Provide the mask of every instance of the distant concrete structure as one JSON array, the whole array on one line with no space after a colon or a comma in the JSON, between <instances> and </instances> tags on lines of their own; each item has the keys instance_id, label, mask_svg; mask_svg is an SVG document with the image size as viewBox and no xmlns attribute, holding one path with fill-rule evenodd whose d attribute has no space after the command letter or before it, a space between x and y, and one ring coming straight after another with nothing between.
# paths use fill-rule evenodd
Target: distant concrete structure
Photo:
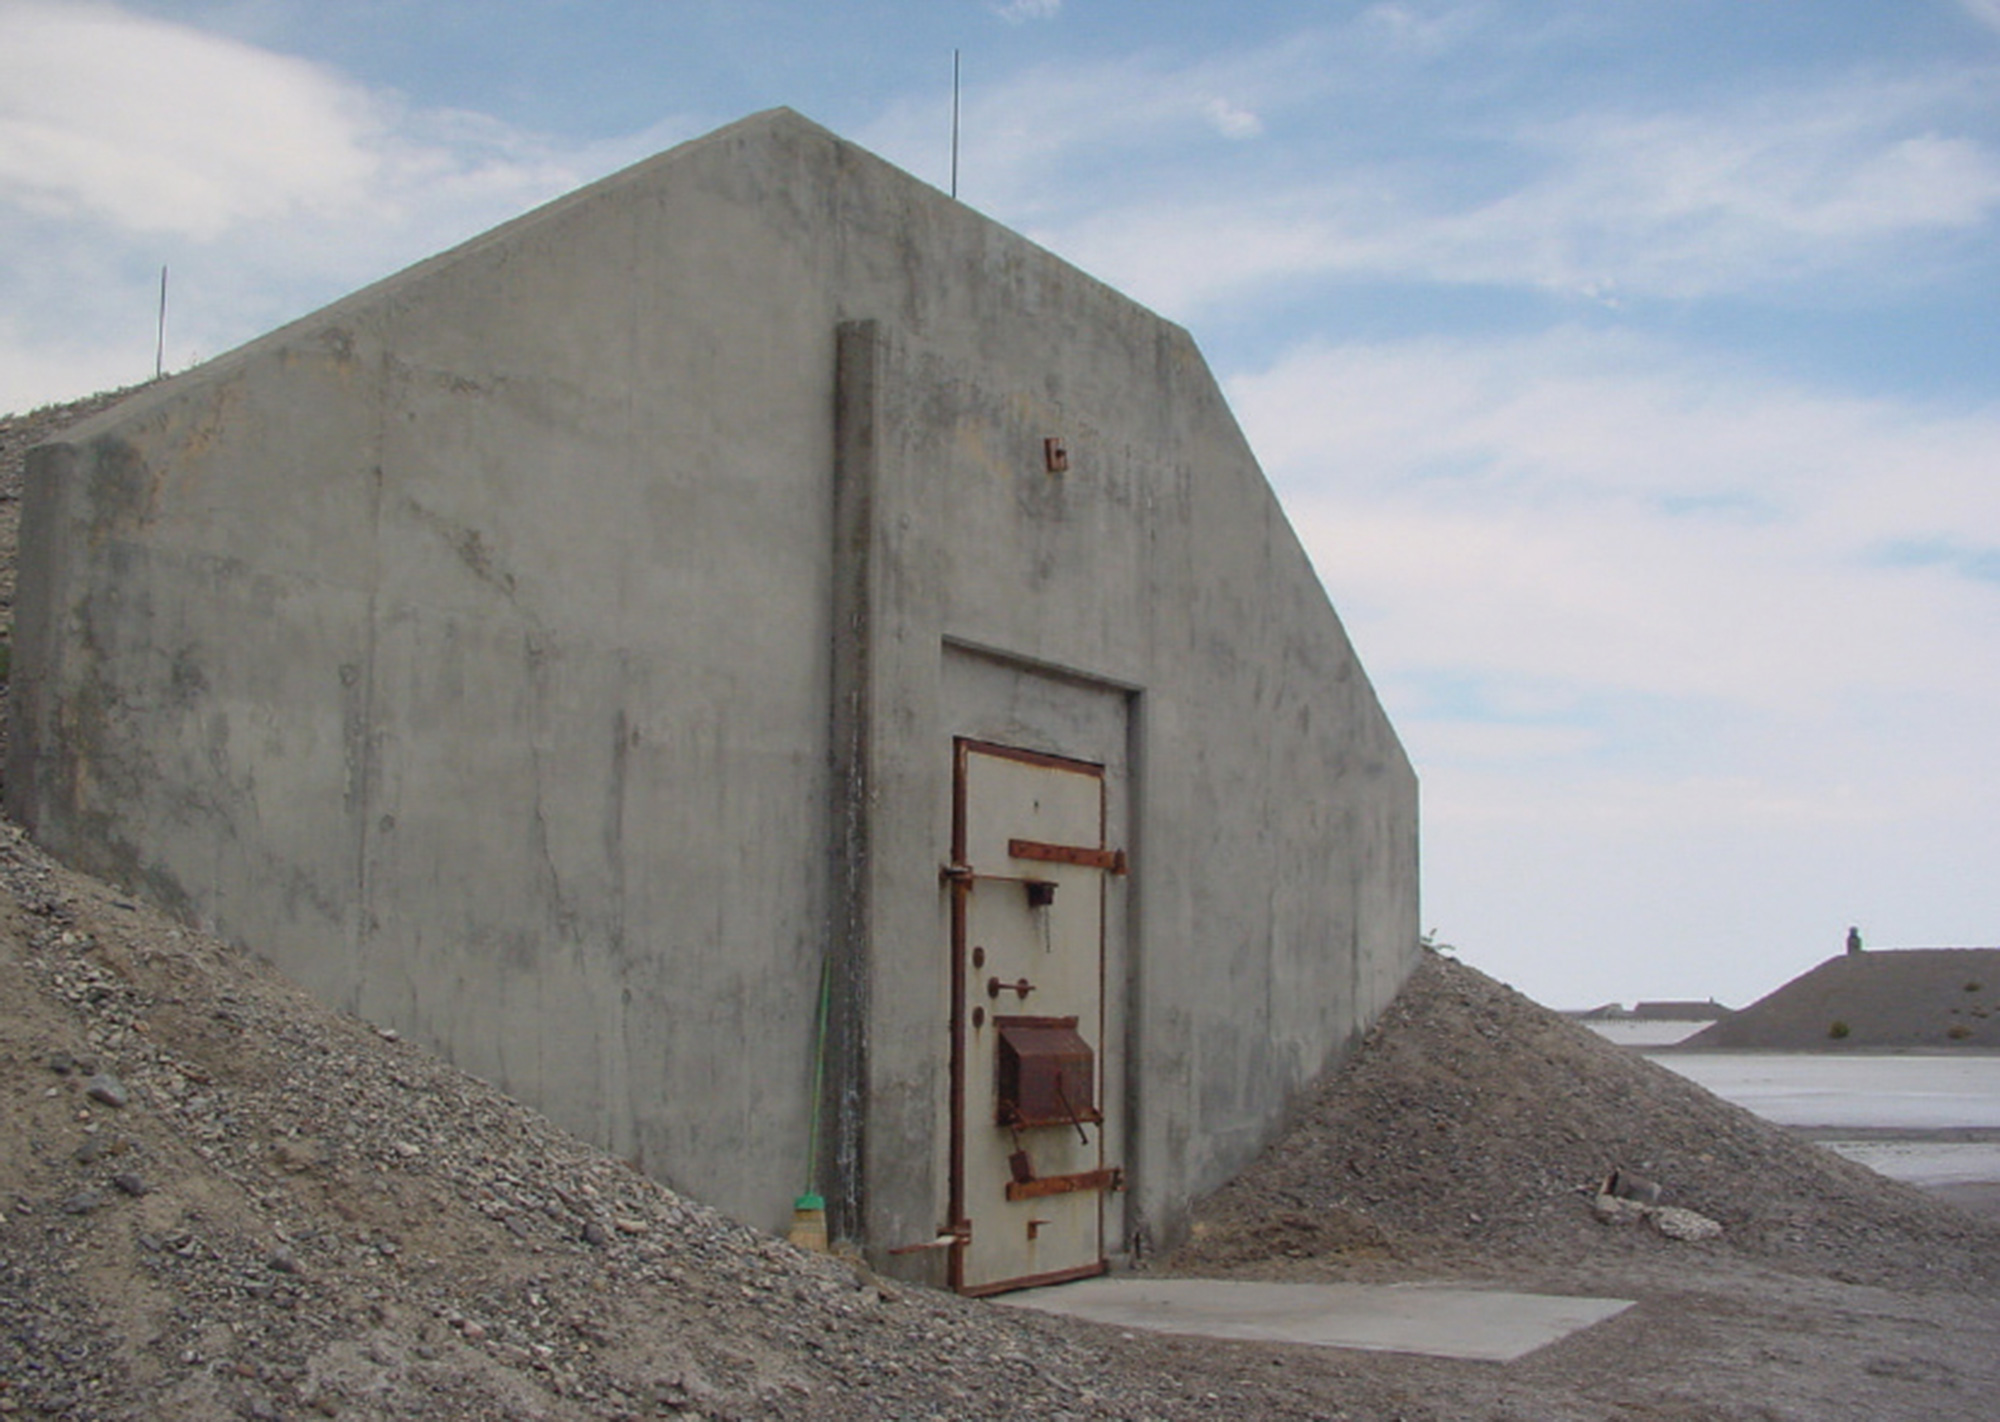
<instances>
[{"instance_id":1,"label":"distant concrete structure","mask_svg":"<svg viewBox=\"0 0 2000 1422\"><path fill-rule=\"evenodd\" d=\"M1850 926L1845 941L1845 948L1848 955L1857 955L1863 952L1863 940L1858 926Z\"/></svg>"},{"instance_id":2,"label":"distant concrete structure","mask_svg":"<svg viewBox=\"0 0 2000 1422\"><path fill-rule=\"evenodd\" d=\"M1711 998L1707 1000L1643 1000L1628 1009L1622 1003L1612 1002L1591 1008L1566 1011L1562 1014L1579 1020L1600 1021L1652 1021L1697 1022L1713 1021L1728 1014L1730 1009Z\"/></svg>"},{"instance_id":3,"label":"distant concrete structure","mask_svg":"<svg viewBox=\"0 0 2000 1422\"><path fill-rule=\"evenodd\" d=\"M582 190L130 400L32 456L24 512L7 802L48 848L266 954L322 997L408 1034L698 1198L775 1229L809 1182L879 1266L979 1293L1098 1271L1143 1240L1171 1243L1193 1198L1223 1182L1274 1133L1299 1089L1347 1050L1396 991L1418 952L1416 778L1316 577L1189 336L1025 240L785 110L747 119Z\"/></svg>"},{"instance_id":4,"label":"distant concrete structure","mask_svg":"<svg viewBox=\"0 0 2000 1422\"><path fill-rule=\"evenodd\" d=\"M1686 1022L1715 1021L1729 1014L1729 1009L1711 998L1707 1000L1669 1000L1639 1001L1629 1014L1632 1020Z\"/></svg>"}]
</instances>

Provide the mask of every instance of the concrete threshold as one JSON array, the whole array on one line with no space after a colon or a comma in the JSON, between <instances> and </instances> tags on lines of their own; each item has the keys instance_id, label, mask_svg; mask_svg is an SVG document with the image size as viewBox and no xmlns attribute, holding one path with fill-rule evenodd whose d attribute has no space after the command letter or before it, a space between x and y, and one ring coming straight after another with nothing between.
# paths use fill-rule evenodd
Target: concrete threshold
<instances>
[{"instance_id":1,"label":"concrete threshold","mask_svg":"<svg viewBox=\"0 0 2000 1422\"><path fill-rule=\"evenodd\" d=\"M1399 1352L1460 1359L1508 1362L1631 1308L1630 1300L1542 1295L1428 1285L1299 1284L1112 1276L1006 1295L996 1303L1077 1317L1110 1326L1224 1339Z\"/></svg>"}]
</instances>

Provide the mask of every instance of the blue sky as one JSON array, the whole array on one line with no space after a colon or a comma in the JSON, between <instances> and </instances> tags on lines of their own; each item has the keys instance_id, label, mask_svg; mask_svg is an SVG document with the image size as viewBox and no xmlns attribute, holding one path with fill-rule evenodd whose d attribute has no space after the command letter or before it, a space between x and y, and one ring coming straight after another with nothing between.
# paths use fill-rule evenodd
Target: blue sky
<instances>
[{"instance_id":1,"label":"blue sky","mask_svg":"<svg viewBox=\"0 0 2000 1422\"><path fill-rule=\"evenodd\" d=\"M150 375L159 267L172 267L168 367L206 357L625 163L758 109L785 103L941 186L948 182L951 51L963 51L961 197L1189 327L1209 355L1424 778L1425 921L1472 962L1557 1006L1664 996L1748 1001L1838 948L1850 922L1880 946L2000 944L2000 0L1420 0L1353 4L995 0L422 0L0 0L0 411L68 397Z\"/></svg>"}]
</instances>

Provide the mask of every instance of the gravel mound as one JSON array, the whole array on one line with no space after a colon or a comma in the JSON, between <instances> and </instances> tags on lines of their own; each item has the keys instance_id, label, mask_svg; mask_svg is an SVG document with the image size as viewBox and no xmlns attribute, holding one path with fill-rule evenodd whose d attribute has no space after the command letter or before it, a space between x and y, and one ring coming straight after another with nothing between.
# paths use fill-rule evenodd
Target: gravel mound
<instances>
[{"instance_id":1,"label":"gravel mound","mask_svg":"<svg viewBox=\"0 0 2000 1422\"><path fill-rule=\"evenodd\" d=\"M1989 1288L2000 1284L2000 1230L1743 1111L1457 962L1429 953L1353 1061L1324 1085L1283 1138L1199 1210L1192 1237L1167 1265L1188 1272L1268 1271L1268 1260L1290 1260L1299 1274L1402 1275L1414 1270L1512 1270L1524 1259L1552 1268L1619 1259L1627 1265L1685 1266L1685 1250L1644 1229L1607 1230L1590 1208L1599 1186L1615 1169L1660 1185L1660 1205L1692 1210L1723 1224L1722 1239L1701 1247L1771 1268L1884 1284Z\"/></svg>"},{"instance_id":2,"label":"gravel mound","mask_svg":"<svg viewBox=\"0 0 2000 1422\"><path fill-rule=\"evenodd\" d=\"M1681 1045L1687 1049L1772 1049L1796 1051L1832 1051L1861 1048L2000 1049L2000 949L1959 948L1872 951L1833 957L1750 1005L1710 1026Z\"/></svg>"}]
</instances>

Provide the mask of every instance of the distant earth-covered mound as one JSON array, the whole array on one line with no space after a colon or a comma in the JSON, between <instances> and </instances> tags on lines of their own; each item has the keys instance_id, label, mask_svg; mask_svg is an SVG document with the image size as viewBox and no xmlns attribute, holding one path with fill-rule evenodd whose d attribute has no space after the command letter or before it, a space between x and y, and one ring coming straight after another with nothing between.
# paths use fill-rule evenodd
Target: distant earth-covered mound
<instances>
[{"instance_id":1,"label":"distant earth-covered mound","mask_svg":"<svg viewBox=\"0 0 2000 1422\"><path fill-rule=\"evenodd\" d=\"M1835 1050L1845 1048L2000 1048L2000 948L1874 950L1834 957L1685 1041L1683 1047L1719 1049Z\"/></svg>"}]
</instances>

